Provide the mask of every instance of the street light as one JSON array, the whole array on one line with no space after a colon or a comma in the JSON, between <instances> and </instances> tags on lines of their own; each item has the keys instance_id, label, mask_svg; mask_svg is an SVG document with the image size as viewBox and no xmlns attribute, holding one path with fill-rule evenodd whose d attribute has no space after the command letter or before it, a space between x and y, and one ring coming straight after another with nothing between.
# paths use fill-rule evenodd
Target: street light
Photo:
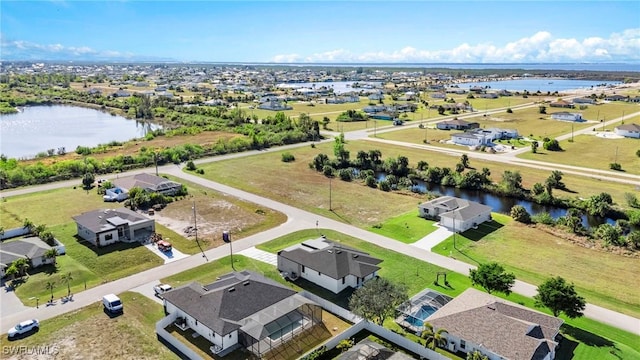
<instances>
[{"instance_id":1,"label":"street light","mask_svg":"<svg viewBox=\"0 0 640 360\"><path fill-rule=\"evenodd\" d=\"M39 308L39 298L37 297L30 297L29 300L34 300L35 298L36 302L36 308Z\"/></svg>"},{"instance_id":2,"label":"street light","mask_svg":"<svg viewBox=\"0 0 640 360\"><path fill-rule=\"evenodd\" d=\"M230 254L231 266L234 271L236 271L233 260L232 243L230 237L229 231L225 231L227 230L223 231L223 240L224 242L229 243L230 249Z\"/></svg>"}]
</instances>

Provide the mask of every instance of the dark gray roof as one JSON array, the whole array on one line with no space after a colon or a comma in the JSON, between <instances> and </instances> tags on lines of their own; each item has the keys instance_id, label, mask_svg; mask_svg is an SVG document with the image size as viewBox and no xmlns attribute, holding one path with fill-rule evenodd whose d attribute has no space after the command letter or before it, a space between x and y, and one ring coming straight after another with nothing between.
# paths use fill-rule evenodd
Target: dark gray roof
<instances>
[{"instance_id":1,"label":"dark gray roof","mask_svg":"<svg viewBox=\"0 0 640 360\"><path fill-rule=\"evenodd\" d=\"M134 187L138 187L154 192L182 186L181 184L167 179L165 178L145 173L142 173L131 176L114 179L112 181L115 185L123 189L127 189L128 190Z\"/></svg>"},{"instance_id":2,"label":"dark gray roof","mask_svg":"<svg viewBox=\"0 0 640 360\"><path fill-rule=\"evenodd\" d=\"M98 233L114 229L117 225L137 223L145 221L153 221L127 208L121 207L123 208L89 211L73 217L74 220L79 224L89 229L95 233Z\"/></svg>"},{"instance_id":3,"label":"dark gray roof","mask_svg":"<svg viewBox=\"0 0 640 360\"><path fill-rule=\"evenodd\" d=\"M506 301L474 289L468 289L462 294L455 298L429 317L427 321L437 328L444 328L449 333L467 341L477 344L481 344L486 349L507 359L520 360L542 359L556 346L554 338L563 322L562 320Z\"/></svg>"},{"instance_id":4,"label":"dark gray roof","mask_svg":"<svg viewBox=\"0 0 640 360\"><path fill-rule=\"evenodd\" d=\"M27 258L31 259L43 256L46 251L51 249L52 247L47 244L38 237L29 237L16 240L7 241L0 243L0 264L8 265L19 258Z\"/></svg>"},{"instance_id":5,"label":"dark gray roof","mask_svg":"<svg viewBox=\"0 0 640 360\"><path fill-rule=\"evenodd\" d=\"M164 294L164 299L218 334L225 335L240 328L242 320L289 297L296 296L296 292L274 281L256 273L245 271L227 274L217 281L204 287L195 282L168 292Z\"/></svg>"},{"instance_id":6,"label":"dark gray roof","mask_svg":"<svg viewBox=\"0 0 640 360\"><path fill-rule=\"evenodd\" d=\"M626 124L617 126L616 128L617 130L634 131L640 131L640 125L631 123L632 124Z\"/></svg>"},{"instance_id":7,"label":"dark gray roof","mask_svg":"<svg viewBox=\"0 0 640 360\"><path fill-rule=\"evenodd\" d=\"M491 207L485 205L477 202L450 196L442 196L427 202L423 203L418 207L425 208L439 208L448 211L440 214L440 217L450 217L462 221L473 218L480 214L487 212L491 212Z\"/></svg>"},{"instance_id":8,"label":"dark gray roof","mask_svg":"<svg viewBox=\"0 0 640 360\"><path fill-rule=\"evenodd\" d=\"M407 360L414 358L401 352L391 350L382 345L367 339L364 339L347 351L339 356L336 360L360 360L364 359L377 360Z\"/></svg>"},{"instance_id":9,"label":"dark gray roof","mask_svg":"<svg viewBox=\"0 0 640 360\"><path fill-rule=\"evenodd\" d=\"M383 261L371 256L367 253L350 248L322 238L313 240L279 251L278 255L313 270L317 271L334 279L340 279L348 275L352 275L360 278L370 275L381 268L376 265ZM316 246L319 241L320 241L328 246Z\"/></svg>"}]
</instances>

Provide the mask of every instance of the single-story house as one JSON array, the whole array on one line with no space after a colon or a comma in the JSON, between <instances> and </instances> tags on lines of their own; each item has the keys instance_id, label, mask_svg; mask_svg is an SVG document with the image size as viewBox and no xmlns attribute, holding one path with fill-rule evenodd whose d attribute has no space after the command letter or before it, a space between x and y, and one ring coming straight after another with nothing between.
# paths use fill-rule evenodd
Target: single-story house
<instances>
[{"instance_id":1,"label":"single-story house","mask_svg":"<svg viewBox=\"0 0 640 360\"><path fill-rule=\"evenodd\" d=\"M454 144L458 145L471 146L476 146L489 145L492 139L490 134L485 134L481 132L465 132L463 133L457 133L451 135L451 140Z\"/></svg>"},{"instance_id":2,"label":"single-story house","mask_svg":"<svg viewBox=\"0 0 640 360\"><path fill-rule=\"evenodd\" d=\"M445 99L446 97L446 93L436 92L431 94L430 97L436 99Z\"/></svg>"},{"instance_id":3,"label":"single-story house","mask_svg":"<svg viewBox=\"0 0 640 360\"><path fill-rule=\"evenodd\" d=\"M155 230L155 223L153 219L149 219L142 215L129 209L124 208L99 210L90 211L73 217L77 225L77 235L98 247L104 246L121 241L125 242L142 241L147 240Z\"/></svg>"},{"instance_id":4,"label":"single-story house","mask_svg":"<svg viewBox=\"0 0 640 360\"><path fill-rule=\"evenodd\" d=\"M583 121L582 114L578 113L561 112L557 112L552 114L551 115L552 119L566 121L582 122Z\"/></svg>"},{"instance_id":5,"label":"single-story house","mask_svg":"<svg viewBox=\"0 0 640 360\"><path fill-rule=\"evenodd\" d=\"M479 95L480 98L493 99L497 99L499 97L497 93L493 92L487 92Z\"/></svg>"},{"instance_id":6,"label":"single-story house","mask_svg":"<svg viewBox=\"0 0 640 360\"><path fill-rule=\"evenodd\" d=\"M128 97L132 95L128 92L124 90L119 90L112 94L113 97Z\"/></svg>"},{"instance_id":7,"label":"single-story house","mask_svg":"<svg viewBox=\"0 0 640 360\"><path fill-rule=\"evenodd\" d=\"M279 346L301 331L322 323L322 309L319 305L271 279L250 271L242 271L229 273L218 278L215 282L204 286L195 282L164 293L163 298L165 313L181 326L190 328L213 345L209 348L214 354L222 356L235 349L243 347L259 357Z\"/></svg>"},{"instance_id":8,"label":"single-story house","mask_svg":"<svg viewBox=\"0 0 640 360\"><path fill-rule=\"evenodd\" d=\"M446 120L440 122L436 124L437 129L446 130L454 129L457 130L463 130L468 129L479 128L479 124L476 122L468 122L463 120L457 119L450 120Z\"/></svg>"},{"instance_id":9,"label":"single-story house","mask_svg":"<svg viewBox=\"0 0 640 360\"><path fill-rule=\"evenodd\" d=\"M0 278L4 277L6 268L10 266L15 260L22 258L26 259L29 261L31 268L36 268L43 265L55 263L53 258L47 258L44 256L47 251L53 248L38 237L34 236L2 242L0 244Z\"/></svg>"},{"instance_id":10,"label":"single-story house","mask_svg":"<svg viewBox=\"0 0 640 360\"><path fill-rule=\"evenodd\" d=\"M595 104L596 102L594 99L590 98L574 98L572 101L573 104Z\"/></svg>"},{"instance_id":11,"label":"single-story house","mask_svg":"<svg viewBox=\"0 0 640 360\"><path fill-rule=\"evenodd\" d=\"M550 107L570 108L574 108L575 106L575 105L564 100L559 100L557 101L549 103Z\"/></svg>"},{"instance_id":12,"label":"single-story house","mask_svg":"<svg viewBox=\"0 0 640 360\"><path fill-rule=\"evenodd\" d=\"M278 254L277 262L279 271L292 279L302 278L335 293L339 293L348 287L359 288L367 281L376 277L379 269L378 265L382 260L371 256L367 253L338 244L321 237L321 238L305 241L282 250Z\"/></svg>"},{"instance_id":13,"label":"single-story house","mask_svg":"<svg viewBox=\"0 0 640 360\"><path fill-rule=\"evenodd\" d=\"M487 221L491 221L491 207L472 201L450 196L442 196L419 205L419 216L430 219L439 220L439 224L444 227L455 232L462 232Z\"/></svg>"},{"instance_id":14,"label":"single-story house","mask_svg":"<svg viewBox=\"0 0 640 360\"><path fill-rule=\"evenodd\" d=\"M446 329L447 347L450 351L455 352L459 351L467 353L477 350L492 360L512 359L517 360L553 360L556 355L555 351L559 341L559 330L564 321L472 288L470 288L443 306L426 319L436 329Z\"/></svg>"},{"instance_id":15,"label":"single-story house","mask_svg":"<svg viewBox=\"0 0 640 360\"><path fill-rule=\"evenodd\" d=\"M375 93L368 96L369 101L370 100L383 100L384 98L384 94L380 93Z\"/></svg>"},{"instance_id":16,"label":"single-story house","mask_svg":"<svg viewBox=\"0 0 640 360\"><path fill-rule=\"evenodd\" d=\"M480 130L483 133L489 134L492 140L515 139L519 137L519 133L516 129L494 128L489 128L485 129L476 129L476 131Z\"/></svg>"},{"instance_id":17,"label":"single-story house","mask_svg":"<svg viewBox=\"0 0 640 360\"><path fill-rule=\"evenodd\" d=\"M267 101L269 102L262 103L257 107L260 109L276 111L290 110L293 109L291 106L287 105L284 104L279 101Z\"/></svg>"},{"instance_id":18,"label":"single-story house","mask_svg":"<svg viewBox=\"0 0 640 360\"><path fill-rule=\"evenodd\" d=\"M615 95L610 95L605 97L604 99L607 101L626 101L630 98L627 96L620 95L618 94L613 94Z\"/></svg>"},{"instance_id":19,"label":"single-story house","mask_svg":"<svg viewBox=\"0 0 640 360\"><path fill-rule=\"evenodd\" d=\"M386 113L374 113L368 116L372 119L383 120L393 120L394 116L392 114Z\"/></svg>"},{"instance_id":20,"label":"single-story house","mask_svg":"<svg viewBox=\"0 0 640 360\"><path fill-rule=\"evenodd\" d=\"M182 185L181 183L175 182L165 178L151 174L143 173L114 179L110 181L118 188L127 193L134 187L139 187L148 192L154 192L172 196L180 192Z\"/></svg>"},{"instance_id":21,"label":"single-story house","mask_svg":"<svg viewBox=\"0 0 640 360\"><path fill-rule=\"evenodd\" d=\"M640 138L640 126L639 124L635 124L631 123L633 124L626 124L617 126L614 130L615 134L626 137L633 138Z\"/></svg>"}]
</instances>

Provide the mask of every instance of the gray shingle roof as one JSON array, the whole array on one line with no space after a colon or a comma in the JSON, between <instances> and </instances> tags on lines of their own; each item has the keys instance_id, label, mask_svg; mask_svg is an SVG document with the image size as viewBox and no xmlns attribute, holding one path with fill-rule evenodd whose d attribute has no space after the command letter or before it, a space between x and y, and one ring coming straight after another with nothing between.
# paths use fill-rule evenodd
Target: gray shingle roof
<instances>
[{"instance_id":1,"label":"gray shingle roof","mask_svg":"<svg viewBox=\"0 0 640 360\"><path fill-rule=\"evenodd\" d=\"M255 273L246 271L227 274L217 281L209 285L203 286L194 282L168 292L164 294L164 299L188 314L199 322L222 336L240 328L242 320L283 300L296 294L296 292L272 280Z\"/></svg>"},{"instance_id":2,"label":"gray shingle roof","mask_svg":"<svg viewBox=\"0 0 640 360\"><path fill-rule=\"evenodd\" d=\"M365 253L336 243L322 238L302 243L280 251L278 255L282 257L324 274L334 279L340 279L348 275L352 275L358 277L366 277L381 268L376 265L383 261ZM319 247L318 242L327 245Z\"/></svg>"},{"instance_id":3,"label":"gray shingle roof","mask_svg":"<svg viewBox=\"0 0 640 360\"><path fill-rule=\"evenodd\" d=\"M134 187L139 187L153 192L182 186L181 184L167 179L165 178L145 173L142 173L131 176L114 179L112 180L113 184L123 189L127 189L128 190Z\"/></svg>"},{"instance_id":4,"label":"gray shingle roof","mask_svg":"<svg viewBox=\"0 0 640 360\"><path fill-rule=\"evenodd\" d=\"M640 131L640 125L631 123L632 124L626 124L617 126L616 128L617 130L634 131Z\"/></svg>"},{"instance_id":5,"label":"gray shingle roof","mask_svg":"<svg viewBox=\"0 0 640 360\"><path fill-rule=\"evenodd\" d=\"M430 316L427 321L437 328L444 328L451 334L475 344L481 344L485 348L507 359L522 360L543 359L554 345L554 338L563 322L562 320L524 307L473 289L468 289Z\"/></svg>"},{"instance_id":6,"label":"gray shingle roof","mask_svg":"<svg viewBox=\"0 0 640 360\"><path fill-rule=\"evenodd\" d=\"M123 208L100 210L95 210L83 213L79 215L72 217L77 223L89 229L95 233L98 233L114 229L116 225L127 223L131 224L149 220L149 219L129 209L122 207Z\"/></svg>"},{"instance_id":7,"label":"gray shingle roof","mask_svg":"<svg viewBox=\"0 0 640 360\"><path fill-rule=\"evenodd\" d=\"M448 217L463 221L473 218L480 214L487 212L491 212L491 207L476 202L450 196L442 196L419 205L422 207L427 207L431 206L441 208L449 211L440 214L440 217Z\"/></svg>"},{"instance_id":8,"label":"gray shingle roof","mask_svg":"<svg viewBox=\"0 0 640 360\"><path fill-rule=\"evenodd\" d=\"M27 258L32 259L43 256L46 251L51 249L52 247L47 244L38 237L29 237L16 240L2 242L0 245L0 264L7 265L19 258Z\"/></svg>"}]
</instances>

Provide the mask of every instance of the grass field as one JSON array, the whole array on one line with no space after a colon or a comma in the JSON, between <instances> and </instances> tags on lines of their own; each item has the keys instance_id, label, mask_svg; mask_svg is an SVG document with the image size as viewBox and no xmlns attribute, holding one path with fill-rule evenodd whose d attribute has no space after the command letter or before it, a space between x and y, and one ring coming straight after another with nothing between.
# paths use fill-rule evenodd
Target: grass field
<instances>
[{"instance_id":1,"label":"grass field","mask_svg":"<svg viewBox=\"0 0 640 360\"><path fill-rule=\"evenodd\" d=\"M405 243L412 243L421 239L436 230L435 221L425 219L418 216L419 215L418 210L413 210L407 213L388 219L388 220L370 227L366 230L385 236L396 239Z\"/></svg>"},{"instance_id":2,"label":"grass field","mask_svg":"<svg viewBox=\"0 0 640 360\"><path fill-rule=\"evenodd\" d=\"M549 277L560 276L575 284L577 290L588 302L618 311L636 317L640 317L640 301L637 288L629 285L629 279L633 279L640 271L640 263L637 259L581 247L539 229L513 221L506 215L493 214L493 218L504 226L486 235L470 230L456 236L456 243L459 253L454 250L452 237L434 247L432 251L448 257L451 253L458 259L475 265L491 261L496 261L515 274L518 279L534 284L540 284Z\"/></svg>"},{"instance_id":3,"label":"grass field","mask_svg":"<svg viewBox=\"0 0 640 360\"><path fill-rule=\"evenodd\" d=\"M560 145L564 151L555 152L551 151L539 150L536 154L529 152L518 155L519 158L549 162L605 170L609 170L609 164L615 162L620 163L624 171L633 174L640 174L640 158L635 154L640 148L640 140L628 138L618 139L604 138L589 134L574 136L574 141L565 140L560 142Z\"/></svg>"},{"instance_id":4,"label":"grass field","mask_svg":"<svg viewBox=\"0 0 640 360\"><path fill-rule=\"evenodd\" d=\"M380 264L379 276L407 285L409 294L413 295L427 287L431 287L440 292L452 296L456 296L471 286L469 277L447 271L451 288L433 285L437 272L445 270L412 257L406 256L398 253L334 231L323 229L322 233L329 239L366 252L385 261ZM613 327L584 318L571 320L563 318L567 324L563 329L575 342L573 350L573 359L640 359L640 337ZM263 250L274 253L282 249L305 240L317 237L317 233L315 229L296 232L257 246ZM512 294L507 297L499 294L494 295L535 309L533 299L516 294ZM549 313L546 309L535 308L536 310ZM385 325L391 321L387 320Z\"/></svg>"},{"instance_id":5,"label":"grass field","mask_svg":"<svg viewBox=\"0 0 640 360\"><path fill-rule=\"evenodd\" d=\"M44 359L76 359L80 358L103 359L179 359L179 357L157 340L155 333L155 323L161 319L164 315L162 306L138 293L127 292L120 294L125 309L123 315L111 319L103 310L101 303L94 303L79 310L50 319L41 321L40 331L30 336L14 341L7 341L6 335L0 338L0 345L4 349L9 349L9 346L25 346L29 348L36 346L49 346L49 350L58 352L55 356L37 357ZM3 351L0 358L25 359L35 359L33 355L25 354L18 356L11 356ZM2 324L6 328L14 324Z\"/></svg>"},{"instance_id":6,"label":"grass field","mask_svg":"<svg viewBox=\"0 0 640 360\"><path fill-rule=\"evenodd\" d=\"M310 147L303 147L287 150L297 158L294 162L287 163L281 162L281 152L276 152L243 158L206 164L201 167L206 171L204 177L307 210L325 216L366 228L398 215L413 210L426 197L413 194L389 193L367 187L358 181L346 182L335 179L331 182L332 204L333 211L329 211L329 179L321 174L309 169L308 165L317 154L324 153L333 157L332 143L325 143ZM358 150L380 149L383 158L394 157L401 155L408 157L411 167L421 160L427 161L430 166L454 167L460 157L417 149L364 141L351 141L346 146L354 158ZM557 191L553 194L562 197L588 197L602 192L603 182L586 177L564 174L563 181L571 192ZM535 182L543 183L551 171L523 167L509 166L510 170L521 171L524 188L531 188ZM607 191L618 204L625 204L624 193L635 191L633 186L610 182L606 184ZM470 166L479 169L486 167L491 170L493 181L500 181L503 170L503 164L471 159ZM245 169L250 169L250 177Z\"/></svg>"}]
</instances>

